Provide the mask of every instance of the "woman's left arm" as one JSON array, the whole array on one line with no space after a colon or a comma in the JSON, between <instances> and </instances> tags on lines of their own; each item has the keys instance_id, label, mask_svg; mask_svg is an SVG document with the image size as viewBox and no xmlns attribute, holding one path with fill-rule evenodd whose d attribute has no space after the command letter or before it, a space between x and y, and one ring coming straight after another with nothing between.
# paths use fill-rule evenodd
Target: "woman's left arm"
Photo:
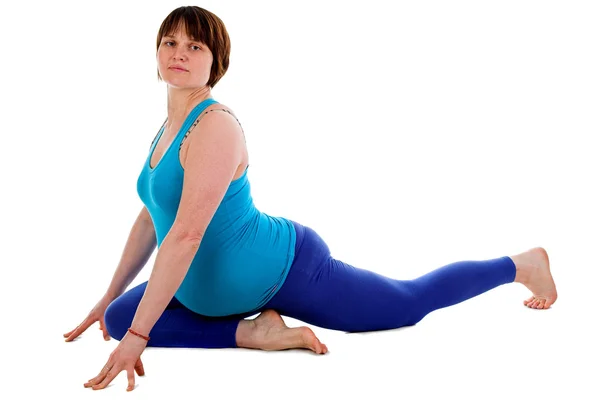
<instances>
[{"instance_id":1,"label":"woman's left arm","mask_svg":"<svg viewBox=\"0 0 600 400\"><path fill-rule=\"evenodd\" d=\"M183 280L200 245L205 231L223 198L242 159L244 146L243 135L236 121L225 113L209 113L203 118L195 135L189 135L187 139L189 143L186 157L183 162L184 174L182 194L175 221L160 247L145 291L132 322L131 330L148 337L152 328L166 308ZM128 391L133 389L133 373L134 367L145 347L144 340L127 333L113 353L101 373L86 384L96 389L104 388L122 369L127 369L129 380Z\"/></svg>"}]
</instances>

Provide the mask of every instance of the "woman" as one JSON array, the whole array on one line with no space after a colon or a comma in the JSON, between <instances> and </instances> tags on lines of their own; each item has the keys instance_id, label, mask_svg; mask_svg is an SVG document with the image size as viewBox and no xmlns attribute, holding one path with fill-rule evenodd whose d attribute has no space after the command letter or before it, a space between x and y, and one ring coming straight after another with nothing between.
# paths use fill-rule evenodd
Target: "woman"
<instances>
[{"instance_id":1,"label":"woman","mask_svg":"<svg viewBox=\"0 0 600 400\"><path fill-rule=\"evenodd\" d=\"M391 329L415 324L432 311L453 305L509 282L521 282L534 293L524 304L534 309L547 309L557 300L557 294L546 251L538 247L520 254L481 261L465 261L449 264L413 280L397 280L349 265L332 257L326 243L314 230L289 219L271 216L260 211L253 204L248 176L249 159L243 130L232 111L212 98L211 90L228 69L230 44L226 29L219 17L199 7L181 7L170 13L160 27L157 38L158 77L167 83L168 107L166 120L154 139L137 182L137 189L144 206L130 234L121 262L105 295L79 327L64 335L70 342L97 320L107 340L109 335L121 341L99 374L83 385L97 389L105 388L122 369L127 371L130 391L134 386L134 372L144 374L140 356L146 346L219 348L241 347L271 350L306 348L323 355L329 350L308 327L286 328L281 314L324 328L354 332ZM129 291L125 290L149 258L157 244L159 251L149 280ZM255 320L244 319L260 312Z\"/></svg>"}]
</instances>

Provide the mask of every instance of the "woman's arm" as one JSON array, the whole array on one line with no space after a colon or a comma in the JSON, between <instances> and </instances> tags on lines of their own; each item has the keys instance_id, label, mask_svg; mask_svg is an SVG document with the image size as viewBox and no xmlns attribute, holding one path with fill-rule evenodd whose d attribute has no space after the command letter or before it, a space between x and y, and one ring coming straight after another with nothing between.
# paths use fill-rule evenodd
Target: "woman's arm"
<instances>
[{"instance_id":1,"label":"woman's arm","mask_svg":"<svg viewBox=\"0 0 600 400\"><path fill-rule=\"evenodd\" d=\"M133 280L145 266L157 245L155 229L151 218L145 206L138 215L132 227L121 257L120 261L115 271L106 293L106 296L112 299L116 298L121 295Z\"/></svg>"},{"instance_id":2,"label":"woman's arm","mask_svg":"<svg viewBox=\"0 0 600 400\"><path fill-rule=\"evenodd\" d=\"M162 243L144 294L134 317L131 328L140 334L149 335L150 331L174 295L184 278L199 247L205 231L223 198L242 159L244 147L243 134L235 120L225 113L208 113L196 127L197 133L188 137L189 143L187 155L183 163L184 173L182 194L176 218L169 232Z\"/></svg>"}]
</instances>

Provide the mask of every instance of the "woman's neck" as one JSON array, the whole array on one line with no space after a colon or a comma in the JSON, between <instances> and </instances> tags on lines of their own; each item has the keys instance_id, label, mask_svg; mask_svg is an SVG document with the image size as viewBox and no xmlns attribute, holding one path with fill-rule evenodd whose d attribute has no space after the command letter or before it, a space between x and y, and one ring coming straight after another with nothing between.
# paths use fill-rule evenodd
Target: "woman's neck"
<instances>
[{"instance_id":1,"label":"woman's neck","mask_svg":"<svg viewBox=\"0 0 600 400\"><path fill-rule=\"evenodd\" d=\"M167 88L167 127L175 125L181 126L181 125L192 109L205 100L212 97L211 91L209 87L205 87L197 89L181 89L170 87Z\"/></svg>"}]
</instances>

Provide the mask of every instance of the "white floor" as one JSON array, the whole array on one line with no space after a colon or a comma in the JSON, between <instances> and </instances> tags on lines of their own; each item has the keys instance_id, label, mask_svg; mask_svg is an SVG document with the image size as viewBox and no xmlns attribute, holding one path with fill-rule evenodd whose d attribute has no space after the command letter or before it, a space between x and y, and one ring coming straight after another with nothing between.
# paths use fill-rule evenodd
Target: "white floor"
<instances>
[{"instance_id":1,"label":"white floor","mask_svg":"<svg viewBox=\"0 0 600 400\"><path fill-rule=\"evenodd\" d=\"M123 398L235 398L268 399L291 398L400 398L421 399L444 398L479 399L593 399L599 393L597 383L599 358L597 312L593 302L594 284L568 279L566 259L557 266L560 299L551 309L542 311L528 309L519 303L528 292L517 284L504 286L453 307L432 313L416 326L397 330L362 334L350 334L313 328L321 340L328 345L330 353L321 357L301 350L268 352L240 349L211 350L201 349L148 349L142 354L147 376L136 378L136 387L132 393L126 393L126 373L121 373L107 389L93 393L81 385L96 374L118 342L112 340L105 343L95 325L73 343L63 343L61 334L74 326L73 316L85 314L87 306L75 305L53 319L41 318L50 325L39 324L33 332L26 332L27 341L5 342L10 351L20 352L24 343L37 350L19 363L23 366L10 382L25 397L57 393L61 399L104 398L118 399ZM299 326L299 321L285 318L289 326ZM586 259L573 257L569 263L584 263ZM15 339L22 338L18 329L14 334Z\"/></svg>"},{"instance_id":2,"label":"white floor","mask_svg":"<svg viewBox=\"0 0 600 400\"><path fill-rule=\"evenodd\" d=\"M521 304L530 294L518 284L503 286L453 307L432 313L415 327L356 335L314 328L331 353L320 357L306 351L264 352L239 349L217 350L148 349L142 354L147 376L136 379L136 390L127 394L124 372L105 390L93 392L82 384L99 372L118 342L104 342L96 325L70 344L61 335L79 324L107 287L136 216L143 206L136 192L136 182L151 142L167 111L165 84L156 82L155 39L161 21L180 1L130 1L99 5L67 1L1 2L6 44L2 65L11 66L0 92L2 133L1 163L0 320L0 399L262 399L500 399L505 400L600 399L598 304L600 224L598 120L600 11L596 2L365 2L361 8L327 2L293 2L202 1L202 6L222 17L232 36L232 65L212 95L236 111L248 140L251 164L248 174L257 208L272 215L289 217L316 229L339 259L399 279L408 279L457 260L496 258L543 245L548 251L560 298L549 311L530 310ZM147 278L154 261L150 262L134 283Z\"/></svg>"}]
</instances>

